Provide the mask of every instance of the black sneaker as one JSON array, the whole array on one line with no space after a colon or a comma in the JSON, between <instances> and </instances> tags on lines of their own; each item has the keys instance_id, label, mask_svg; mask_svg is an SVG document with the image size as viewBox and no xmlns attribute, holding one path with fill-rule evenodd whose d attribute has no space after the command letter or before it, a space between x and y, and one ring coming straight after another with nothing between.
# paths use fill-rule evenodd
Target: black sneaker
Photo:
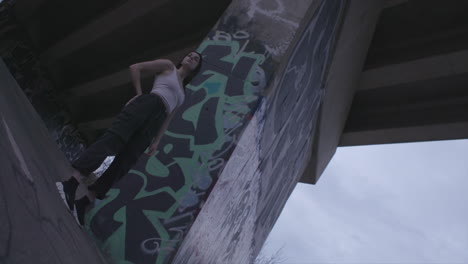
<instances>
[{"instance_id":1,"label":"black sneaker","mask_svg":"<svg viewBox=\"0 0 468 264\"><path fill-rule=\"evenodd\" d=\"M66 181L62 182L63 190L65 196L65 200L68 207L72 212L74 209L74 203L76 191L79 184L79 183L74 177L70 177L72 178Z\"/></svg>"},{"instance_id":2,"label":"black sneaker","mask_svg":"<svg viewBox=\"0 0 468 264\"><path fill-rule=\"evenodd\" d=\"M81 226L85 225L84 224L84 218L86 211L87 208L91 203L87 196L85 194L85 196L78 200L75 200L74 202L76 206L76 210L77 218Z\"/></svg>"}]
</instances>

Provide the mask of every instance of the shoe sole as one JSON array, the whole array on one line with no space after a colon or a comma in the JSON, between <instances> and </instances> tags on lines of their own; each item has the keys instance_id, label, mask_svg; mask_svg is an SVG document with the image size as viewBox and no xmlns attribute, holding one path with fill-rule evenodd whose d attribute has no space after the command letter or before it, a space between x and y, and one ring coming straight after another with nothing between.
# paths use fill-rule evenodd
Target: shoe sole
<instances>
[{"instance_id":1,"label":"shoe sole","mask_svg":"<svg viewBox=\"0 0 468 264\"><path fill-rule=\"evenodd\" d=\"M65 192L63 190L63 186L62 182L56 182L56 187L64 203L68 209L68 210L72 212L75 208L72 209L68 204L68 201L67 203Z\"/></svg>"},{"instance_id":2,"label":"shoe sole","mask_svg":"<svg viewBox=\"0 0 468 264\"><path fill-rule=\"evenodd\" d=\"M77 213L76 210L76 205L73 210L70 209L66 200L65 194L63 190L63 184L60 182L56 182L56 187L61 197L63 202L68 210L68 211L73 217L76 223L79 227L83 229L84 226L81 225L78 219Z\"/></svg>"}]
</instances>

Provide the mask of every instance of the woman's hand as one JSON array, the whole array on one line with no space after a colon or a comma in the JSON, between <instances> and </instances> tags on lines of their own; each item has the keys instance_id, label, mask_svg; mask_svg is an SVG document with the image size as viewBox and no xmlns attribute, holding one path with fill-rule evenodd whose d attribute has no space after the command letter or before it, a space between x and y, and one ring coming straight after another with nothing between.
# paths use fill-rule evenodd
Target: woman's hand
<instances>
[{"instance_id":1,"label":"woman's hand","mask_svg":"<svg viewBox=\"0 0 468 264\"><path fill-rule=\"evenodd\" d=\"M153 139L152 143L151 144L148 148L148 153L145 153L149 156L153 155L156 150L157 146L158 146L160 141L167 129L167 128L175 113L178 109L180 107L176 107L172 112L164 121L164 122L159 130L157 134Z\"/></svg>"},{"instance_id":2,"label":"woman's hand","mask_svg":"<svg viewBox=\"0 0 468 264\"><path fill-rule=\"evenodd\" d=\"M132 82L134 87L137 94L142 94L141 83L141 73L158 74L167 70L172 70L175 66L171 61L163 59L159 59L157 60L137 63L129 66L129 70Z\"/></svg>"},{"instance_id":3,"label":"woman's hand","mask_svg":"<svg viewBox=\"0 0 468 264\"><path fill-rule=\"evenodd\" d=\"M139 96L142 94L137 94L137 95L130 99L125 105L126 106L129 104Z\"/></svg>"},{"instance_id":4,"label":"woman's hand","mask_svg":"<svg viewBox=\"0 0 468 264\"><path fill-rule=\"evenodd\" d=\"M153 142L148 148L148 153L147 151L146 155L150 156L154 154L157 148L158 144L158 142Z\"/></svg>"}]
</instances>

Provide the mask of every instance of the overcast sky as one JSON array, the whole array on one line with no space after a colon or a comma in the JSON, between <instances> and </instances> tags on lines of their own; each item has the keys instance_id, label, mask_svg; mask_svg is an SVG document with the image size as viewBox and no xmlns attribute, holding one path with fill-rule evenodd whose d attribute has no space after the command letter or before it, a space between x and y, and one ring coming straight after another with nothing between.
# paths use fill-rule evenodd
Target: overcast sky
<instances>
[{"instance_id":1,"label":"overcast sky","mask_svg":"<svg viewBox=\"0 0 468 264\"><path fill-rule=\"evenodd\" d=\"M441 263L468 263L468 140L456 140L418 143L381 145L339 148L317 185L298 184L271 233L261 253L267 256L271 255L283 246L281 263Z\"/></svg>"}]
</instances>

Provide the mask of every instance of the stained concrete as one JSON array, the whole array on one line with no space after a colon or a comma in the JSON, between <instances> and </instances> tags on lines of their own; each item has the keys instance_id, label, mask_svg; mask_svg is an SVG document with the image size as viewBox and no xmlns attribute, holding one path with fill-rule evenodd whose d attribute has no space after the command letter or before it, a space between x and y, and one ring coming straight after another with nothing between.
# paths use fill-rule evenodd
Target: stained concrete
<instances>
[{"instance_id":1,"label":"stained concrete","mask_svg":"<svg viewBox=\"0 0 468 264\"><path fill-rule=\"evenodd\" d=\"M466 1L451 1L441 5L440 1L431 0L427 1L412 0L410 1L386 1L369 48L366 61L340 141L339 146L351 146L373 144L382 144L437 140L461 139L468 137L468 118L466 114L468 107L466 92L468 63L467 43L468 21L465 14L468 6Z\"/></svg>"},{"instance_id":2,"label":"stained concrete","mask_svg":"<svg viewBox=\"0 0 468 264\"><path fill-rule=\"evenodd\" d=\"M441 54L454 52L465 49L468 44L468 21L465 16L468 10L468 2L464 0L454 0L442 2L438 0L409 0L384 9L379 19L377 27L366 59L365 68L368 69L385 65L399 63Z\"/></svg>"},{"instance_id":3,"label":"stained concrete","mask_svg":"<svg viewBox=\"0 0 468 264\"><path fill-rule=\"evenodd\" d=\"M358 1L349 1L347 11L344 19L343 26L336 45L336 51L332 60L324 90L324 98L320 109L319 122L316 129L311 137L314 137L312 149L307 167L302 176L301 181L302 182L315 184L333 156L340 141L341 135L346 123L353 99L355 91L358 89L363 67L367 53L380 12L382 8L382 1L370 0L362 0Z\"/></svg>"},{"instance_id":4,"label":"stained concrete","mask_svg":"<svg viewBox=\"0 0 468 264\"><path fill-rule=\"evenodd\" d=\"M340 145L344 146L409 142L435 140L460 139L468 137L466 126L468 122L468 93L466 87L468 83L468 73L452 74L443 76L444 71L440 71L432 77L428 75L428 79L422 78L418 80L412 80L408 78L406 82L368 89L358 91L355 96L345 128L341 137Z\"/></svg>"},{"instance_id":5,"label":"stained concrete","mask_svg":"<svg viewBox=\"0 0 468 264\"><path fill-rule=\"evenodd\" d=\"M324 98L323 90L334 49L346 8L346 1L330 1L312 1L293 37L269 85L269 92L263 99L254 116L243 133L234 151L219 177L219 179L175 256L173 263L253 263L263 244L279 216L289 196L298 182L308 161L307 154L311 152L311 135L317 125L318 109Z\"/></svg>"},{"instance_id":6,"label":"stained concrete","mask_svg":"<svg viewBox=\"0 0 468 264\"><path fill-rule=\"evenodd\" d=\"M269 148L261 155L268 156L267 167L280 166L285 169L291 155L284 156L283 148L290 152L298 152L310 131L305 132L313 122L313 117L307 115L317 109L318 100L304 108L294 107L294 113L286 112L283 107L292 107L293 103L282 104L292 78L291 74L295 75L296 60L288 66L288 54L294 53L301 67L312 68L314 59L319 59L321 65L327 60L320 60L321 51L303 56L302 52L316 45L328 52L332 50L329 45L336 20L326 23L328 12L335 16L342 10L341 1L334 1L321 16L320 24L310 28L308 22L320 2L305 0L296 3L297 14L292 17L290 9L285 9L286 1L277 6L267 1L250 1L240 0L233 3L198 48L204 59L200 72L192 81L188 88L186 100L175 116L161 142L160 152L150 157L143 155L129 173L115 184L102 204L91 211L87 223L93 236L101 242L103 251L109 252L116 261L128 261L134 263L170 263L173 257L175 263L250 263L259 250L297 179L291 180L272 193L281 196L276 200L262 191L249 191L248 196L239 196L238 191L232 191L230 197L210 206L205 205L206 198L211 196L211 189L225 184L217 181L222 170L231 170L232 166L242 168L235 158L230 168L223 167L231 158L231 154L238 146L238 140L244 134L244 129L250 122L263 96L272 96L271 114L268 118L268 129L262 132L264 138L262 143ZM241 181L229 182L229 190L237 190L249 182L254 186L268 188L270 181L264 181L262 186L258 175L252 178L252 173L259 167L252 159L242 159L241 163L252 161L248 171L233 171L231 175ZM267 223L258 227L254 224L244 228L243 219L253 219L259 216L243 207L245 203L253 204L260 203L261 214ZM288 100L303 96L300 104L306 104L307 98L316 98L318 86L302 89L298 83ZM204 222L202 227L192 225L200 210L215 216L213 221ZM280 87L268 86L273 78L283 80L283 75L275 75L281 63L285 64L285 83ZM299 52L286 53L290 46L294 46L308 27L306 39ZM242 210L242 219L236 220L230 217L221 231L217 225L225 219L226 213L237 214ZM326 29L323 45L316 44L317 38L310 37L311 33ZM290 126L282 130L285 115L301 118L305 125L288 118ZM174 256L189 230L194 230L187 243L181 246L179 256ZM200 240L196 235L215 237L217 241ZM242 238L233 241L232 237L237 231L242 232ZM318 70L311 75L315 80L323 68L315 66ZM308 1L311 10L306 17L304 7ZM208 234L204 225L218 227ZM281 153L281 162L275 163L277 155L272 153ZM302 162L294 163L294 170L299 170ZM302 133L293 139L294 130ZM268 171L266 175L275 179L272 172ZM192 249L199 245L203 250ZM245 10L255 10L251 15ZM310 75L300 75L307 80ZM256 144L246 143L252 148ZM248 152L257 156L261 153ZM286 136L288 141L280 141ZM238 204L234 208L228 204ZM259 198L260 193L267 196ZM270 212L274 215L264 215Z\"/></svg>"},{"instance_id":7,"label":"stained concrete","mask_svg":"<svg viewBox=\"0 0 468 264\"><path fill-rule=\"evenodd\" d=\"M252 262L281 211L289 195L301 176L303 181L315 183L335 151L340 139L341 131L355 133L356 129L346 130L345 123L354 90L359 87L359 77L367 47L378 12L379 1L348 1L347 9L344 1L301 1L297 2L240 0L231 5L232 16L223 17L205 41L219 45L207 51L210 74L217 73L211 84L221 84L225 76L229 81L228 96L239 93L235 88L260 83L268 86L262 93L265 97L263 103L243 133L239 132L229 139L221 152L228 153L237 144L232 156L222 156L228 161L219 180L175 258L175 263L244 263ZM58 56L48 53L44 54L45 61L52 62L52 71L60 81L73 78L70 92L88 99L96 106L100 104L99 98L105 95L116 95L115 106L127 96L123 66L129 59L116 60L118 67L102 58L111 58L119 48L106 44L116 39L122 39L123 33L142 24L141 15L137 15L129 28L116 28L121 33L115 34L112 25L100 24L96 28L104 28L105 36L89 35L90 39L75 43L66 42L83 33L62 40L63 50L57 48ZM206 195L212 190L191 189L190 196L177 201L181 214L163 216L157 232L168 230L167 235L151 234L150 243L134 244L123 240L122 233L111 231L114 251L120 258L129 245L143 248L152 254L171 252L160 260L169 261L170 257L192 223L196 210L185 212L187 202L200 202L198 196ZM194 135L195 148L201 149L202 144L217 138L212 119L219 102L211 99L195 116L193 109L187 111L194 124L208 125L202 129L194 128L179 116L180 126L174 126L172 135ZM19 171L25 182L36 182L33 169L15 137L22 135L12 130L11 121L2 122L3 136L9 141L1 141L15 165L13 172ZM235 57L249 53L267 58L255 74L263 71L263 79L246 78L246 70L219 59L229 47L238 52ZM410 134L408 127L387 127L373 131L364 131L355 138L371 139L365 144L373 144L373 139L398 140ZM126 196L113 209L132 208L126 212L121 209L118 219L114 219L114 211L101 212L99 220L119 221L119 226L127 220L140 221L145 217L135 219L133 213L142 213L143 207L126 206L134 197ZM100 52L87 54L94 47L114 47L98 61L104 68L91 68L84 60L76 69L73 60L92 57ZM102 128L109 124L109 118L117 107L98 120L92 113L97 110L93 107L81 121L91 129ZM125 178L112 194L114 198L128 190L126 183L139 183L134 188L147 188L151 178L145 176L137 179ZM324 2L332 3L322 15L321 26L315 27L303 21L303 16L310 18L317 7ZM445 135L443 129L466 131L466 122L454 122L446 126L436 125L436 135ZM176 150L179 157L194 158L186 140L172 140L179 144ZM179 183L182 173L171 173L171 179L158 179L166 191ZM124 227L131 236L145 234L151 229L137 229L142 226L134 223ZM129 53L134 60L162 53L149 49L143 52ZM418 125L408 140L419 140L428 126ZM229 114L219 127L230 132L223 136L231 136ZM292 45L304 36L293 34L297 31L312 35L301 45ZM343 28L339 31L340 10L348 9ZM386 7L405 5L407 1L383 1ZM161 46L166 51L182 39L175 39ZM2 219L7 227L12 223L9 208L4 206L9 213ZM165 158L164 166L177 155L167 153L159 155ZM195 96L198 101L206 95L201 88ZM354 99L373 98L362 92ZM72 69L83 72L74 80ZM351 120L364 123L357 113ZM193 187L188 176L185 187ZM152 200L145 196L147 204L155 205ZM63 70L67 72L62 80L59 73ZM321 36L318 44L314 36ZM193 35L182 40L193 40ZM55 258L50 253L45 258ZM391 80L401 82L400 77ZM173 50L184 50L179 46ZM190 220L182 221L187 215ZM140 8L141 14L147 11ZM431 75L424 71L423 76ZM153 224L160 220L154 218ZM26 142L24 136L20 142ZM153 173L158 170L150 168Z\"/></svg>"},{"instance_id":8,"label":"stained concrete","mask_svg":"<svg viewBox=\"0 0 468 264\"><path fill-rule=\"evenodd\" d=\"M1 82L0 97L0 193L0 263L26 264L35 263L106 263L104 258L96 247L94 243L77 224L58 194L55 183L70 174L68 162L51 137L37 114L9 72L4 63L0 59L0 78Z\"/></svg>"}]
</instances>

